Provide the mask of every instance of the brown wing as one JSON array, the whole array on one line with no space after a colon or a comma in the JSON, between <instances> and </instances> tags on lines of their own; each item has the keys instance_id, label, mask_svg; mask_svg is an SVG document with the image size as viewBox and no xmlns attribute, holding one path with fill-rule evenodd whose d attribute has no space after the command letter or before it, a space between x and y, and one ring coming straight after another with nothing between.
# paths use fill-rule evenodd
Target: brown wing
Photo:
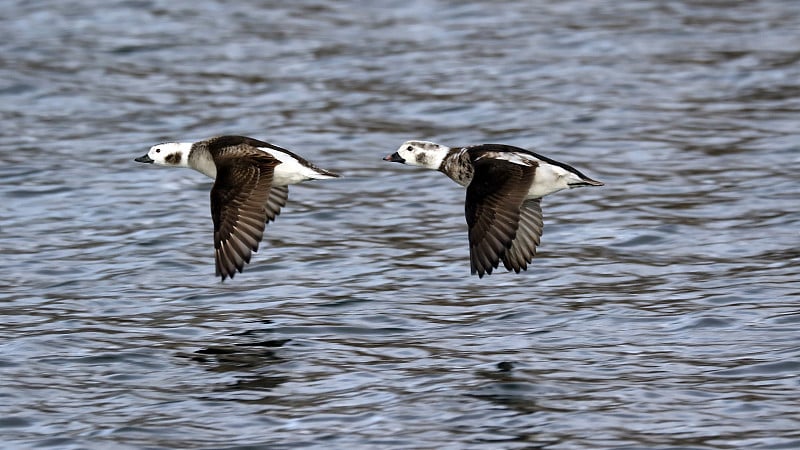
<instances>
[{"instance_id":1,"label":"brown wing","mask_svg":"<svg viewBox=\"0 0 800 450\"><path fill-rule=\"evenodd\" d=\"M510 247L502 258L503 264L507 270L514 270L517 274L522 270L527 270L527 264L531 262L536 253L536 249L539 244L543 230L543 223L541 205L541 198L537 198L524 201L520 210L520 216L516 235Z\"/></svg>"},{"instance_id":2,"label":"brown wing","mask_svg":"<svg viewBox=\"0 0 800 450\"><path fill-rule=\"evenodd\" d=\"M270 190L268 199L266 204L267 222L274 221L280 213L281 208L285 205L288 198L288 186L272 186L271 190Z\"/></svg>"},{"instance_id":3,"label":"brown wing","mask_svg":"<svg viewBox=\"0 0 800 450\"><path fill-rule=\"evenodd\" d=\"M520 210L535 172L535 166L524 166L497 159L480 159L475 162L475 171L471 182L467 188L465 207L465 213L469 231L471 270L472 274L477 273L481 278L485 274L491 274L493 269L498 267L499 261L503 258L515 239L520 219Z\"/></svg>"},{"instance_id":4,"label":"brown wing","mask_svg":"<svg viewBox=\"0 0 800 450\"><path fill-rule=\"evenodd\" d=\"M217 177L211 192L211 208L214 227L214 237L216 273L224 281L226 277L233 278L237 270L241 272L245 263L249 263L252 251L257 251L267 221L275 218L286 197L281 197L279 189L275 199L271 198L271 186L274 168L279 162L265 152L255 151L242 153L241 148L229 156L221 154L216 157Z\"/></svg>"}]
</instances>

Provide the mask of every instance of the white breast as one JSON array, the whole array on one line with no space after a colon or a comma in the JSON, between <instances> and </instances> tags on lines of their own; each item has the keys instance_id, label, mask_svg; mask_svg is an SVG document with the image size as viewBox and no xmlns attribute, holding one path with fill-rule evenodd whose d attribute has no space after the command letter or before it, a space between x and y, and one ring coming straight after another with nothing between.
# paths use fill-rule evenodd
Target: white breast
<instances>
[{"instance_id":1,"label":"white breast","mask_svg":"<svg viewBox=\"0 0 800 450\"><path fill-rule=\"evenodd\" d=\"M189 166L213 179L216 179L217 170L213 159L210 153L206 150L193 150L189 156Z\"/></svg>"}]
</instances>

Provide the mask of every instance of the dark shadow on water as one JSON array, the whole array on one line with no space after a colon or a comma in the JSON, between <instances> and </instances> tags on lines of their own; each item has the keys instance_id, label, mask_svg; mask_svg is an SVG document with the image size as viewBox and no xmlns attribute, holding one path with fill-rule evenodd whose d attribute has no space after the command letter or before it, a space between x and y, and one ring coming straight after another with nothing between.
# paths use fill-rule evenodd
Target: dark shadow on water
<instances>
[{"instance_id":1,"label":"dark shadow on water","mask_svg":"<svg viewBox=\"0 0 800 450\"><path fill-rule=\"evenodd\" d=\"M259 339L225 345L215 345L202 348L190 354L184 354L180 355L203 366L207 370L218 373L231 373L237 381L211 389L215 392L260 392L269 391L289 380L288 376L278 374L274 369L275 365L287 362L287 360L277 354L277 349L292 340L288 339ZM236 334L236 336L263 337L264 330L250 330ZM243 400L236 398L226 398L230 400ZM250 399L245 401L251 402L254 400Z\"/></svg>"}]
</instances>

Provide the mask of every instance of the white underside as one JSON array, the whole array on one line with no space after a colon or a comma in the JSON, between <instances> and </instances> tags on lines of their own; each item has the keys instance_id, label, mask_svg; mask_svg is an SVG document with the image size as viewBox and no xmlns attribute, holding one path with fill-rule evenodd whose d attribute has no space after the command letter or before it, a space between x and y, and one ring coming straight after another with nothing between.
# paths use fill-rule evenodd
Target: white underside
<instances>
[{"instance_id":1,"label":"white underside","mask_svg":"<svg viewBox=\"0 0 800 450\"><path fill-rule=\"evenodd\" d=\"M537 168L534 178L534 181L527 194L527 198L538 198L569 188L568 182L578 180L577 176L561 167L542 162Z\"/></svg>"},{"instance_id":2,"label":"white underside","mask_svg":"<svg viewBox=\"0 0 800 450\"><path fill-rule=\"evenodd\" d=\"M294 184L311 179L328 179L334 177L320 173L315 170L300 163L292 156L271 148L259 147L259 149L268 153L282 163L278 165L274 169L272 185L279 186Z\"/></svg>"},{"instance_id":3,"label":"white underside","mask_svg":"<svg viewBox=\"0 0 800 450\"><path fill-rule=\"evenodd\" d=\"M505 160L520 165L529 166L533 164L538 164L532 185L529 190L526 197L527 199L538 198L569 188L568 183L581 181L579 177L573 173L561 167L540 160L531 155L523 153L515 153L500 152L489 155L490 157Z\"/></svg>"}]
</instances>

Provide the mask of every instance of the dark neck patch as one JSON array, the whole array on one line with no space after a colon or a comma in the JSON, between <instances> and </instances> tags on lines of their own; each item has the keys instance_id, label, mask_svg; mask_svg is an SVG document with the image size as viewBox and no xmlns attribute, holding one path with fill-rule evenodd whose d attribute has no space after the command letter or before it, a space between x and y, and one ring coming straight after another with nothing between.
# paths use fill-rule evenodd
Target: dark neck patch
<instances>
[{"instance_id":1,"label":"dark neck patch","mask_svg":"<svg viewBox=\"0 0 800 450\"><path fill-rule=\"evenodd\" d=\"M462 147L456 147L451 149L443 160L439 170L458 183L464 186L468 185L472 181L474 167L469 155Z\"/></svg>"},{"instance_id":2,"label":"dark neck patch","mask_svg":"<svg viewBox=\"0 0 800 450\"><path fill-rule=\"evenodd\" d=\"M169 164L176 165L180 164L180 163L182 159L182 153L180 152L176 152L170 154L165 157L165 161Z\"/></svg>"}]
</instances>

